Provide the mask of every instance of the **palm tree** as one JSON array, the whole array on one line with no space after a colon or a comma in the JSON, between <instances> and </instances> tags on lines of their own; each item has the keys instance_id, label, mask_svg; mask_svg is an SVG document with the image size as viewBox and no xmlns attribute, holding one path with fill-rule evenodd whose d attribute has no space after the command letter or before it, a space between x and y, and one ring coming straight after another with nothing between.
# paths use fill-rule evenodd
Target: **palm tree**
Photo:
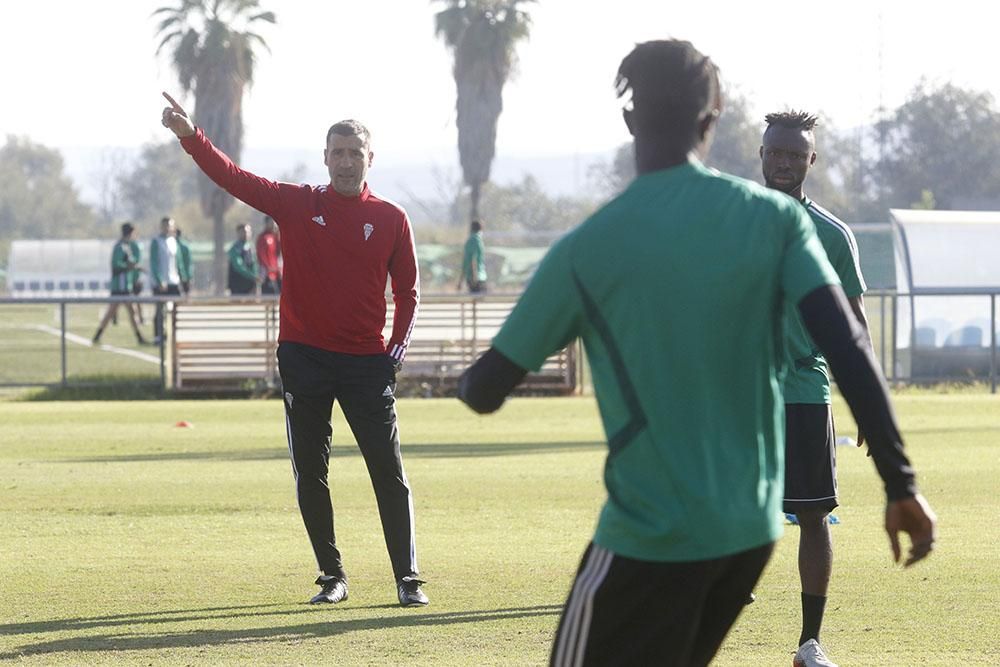
<instances>
[{"instance_id":1,"label":"palm tree","mask_svg":"<svg viewBox=\"0 0 1000 667\"><path fill-rule=\"evenodd\" d=\"M243 136L242 103L245 88L252 84L257 48L268 48L263 38L251 29L258 22L275 23L275 13L260 10L259 0L178 0L177 6L157 8L152 16L163 16L157 27L157 34L162 37L157 50L157 55L169 45L173 63L182 91L195 94L194 120L221 150L238 162L241 154ZM199 191L202 210L213 221L214 237L214 284L217 294L224 290L226 271L225 245L227 240L224 217L234 200L199 171Z\"/></svg>"},{"instance_id":2,"label":"palm tree","mask_svg":"<svg viewBox=\"0 0 1000 667\"><path fill-rule=\"evenodd\" d=\"M464 181L470 187L471 213L473 219L479 218L479 202L482 185L488 181L495 150L497 123L502 110L502 90L516 62L515 46L518 41L529 36L531 17L517 6L534 0L434 0L446 3L447 7L435 15L435 34L441 37L454 56L454 75L457 91L457 108L458 145Z\"/></svg>"}]
</instances>

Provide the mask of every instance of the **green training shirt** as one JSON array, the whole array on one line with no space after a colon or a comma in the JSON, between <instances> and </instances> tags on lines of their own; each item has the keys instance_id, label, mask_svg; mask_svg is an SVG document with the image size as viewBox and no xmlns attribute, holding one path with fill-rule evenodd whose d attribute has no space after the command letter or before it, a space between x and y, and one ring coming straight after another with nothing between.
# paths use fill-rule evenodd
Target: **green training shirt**
<instances>
[{"instance_id":1,"label":"green training shirt","mask_svg":"<svg viewBox=\"0 0 1000 667\"><path fill-rule=\"evenodd\" d=\"M523 369L538 369L547 356L580 336L586 349L609 449L604 475L608 496L597 525L594 542L622 556L651 561L684 561L716 558L764 545L780 536L783 487L783 408L778 377L784 356L781 327L783 298L796 301L817 287L838 282L803 208L790 197L692 163L639 176L622 194L552 246L492 345Z\"/></svg>"},{"instance_id":2,"label":"green training shirt","mask_svg":"<svg viewBox=\"0 0 1000 667\"><path fill-rule=\"evenodd\" d=\"M131 286L130 289L134 290L135 286L140 284L141 278L141 271L138 267L142 259L142 254L141 245L138 241L132 240L129 243L133 258L133 260L137 266L130 273Z\"/></svg>"},{"instance_id":3,"label":"green training shirt","mask_svg":"<svg viewBox=\"0 0 1000 667\"><path fill-rule=\"evenodd\" d=\"M483 282L487 280L487 275L485 261L485 249L481 231L470 235L465 244L464 248L462 264L462 274L467 284L471 284L475 282ZM476 268L475 272L472 271L472 262L475 262Z\"/></svg>"},{"instance_id":4,"label":"green training shirt","mask_svg":"<svg viewBox=\"0 0 1000 667\"><path fill-rule=\"evenodd\" d=\"M137 263L138 259L133 250L131 242L120 240L113 247L111 262L112 277L111 282L111 291L118 294L130 294L134 284L134 269L129 265Z\"/></svg>"},{"instance_id":5,"label":"green training shirt","mask_svg":"<svg viewBox=\"0 0 1000 667\"><path fill-rule=\"evenodd\" d=\"M795 303L789 302L786 306L785 328L787 356L787 374L783 383L784 403L827 404L831 402L830 380L831 375L826 361L806 330ZM806 197L802 203L816 227L817 234L831 264L837 273L846 295L850 298L860 296L867 290L861 270L857 242L849 226Z\"/></svg>"}]
</instances>

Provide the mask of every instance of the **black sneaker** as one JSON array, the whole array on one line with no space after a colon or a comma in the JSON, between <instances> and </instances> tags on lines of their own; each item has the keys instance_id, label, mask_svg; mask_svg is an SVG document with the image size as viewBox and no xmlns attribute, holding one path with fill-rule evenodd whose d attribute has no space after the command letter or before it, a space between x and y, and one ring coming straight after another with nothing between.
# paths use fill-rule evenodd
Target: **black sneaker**
<instances>
[{"instance_id":1,"label":"black sneaker","mask_svg":"<svg viewBox=\"0 0 1000 667\"><path fill-rule=\"evenodd\" d=\"M320 576L315 583L320 586L322 590L310 600L310 604L320 604L324 603L333 604L342 602L348 600L348 593L347 582L342 578L334 576Z\"/></svg>"},{"instance_id":2,"label":"black sneaker","mask_svg":"<svg viewBox=\"0 0 1000 667\"><path fill-rule=\"evenodd\" d=\"M397 582L397 586L398 598L401 605L405 607L414 606L426 606L429 602L428 598L421 589L419 585L427 583L413 576L405 576Z\"/></svg>"}]
</instances>

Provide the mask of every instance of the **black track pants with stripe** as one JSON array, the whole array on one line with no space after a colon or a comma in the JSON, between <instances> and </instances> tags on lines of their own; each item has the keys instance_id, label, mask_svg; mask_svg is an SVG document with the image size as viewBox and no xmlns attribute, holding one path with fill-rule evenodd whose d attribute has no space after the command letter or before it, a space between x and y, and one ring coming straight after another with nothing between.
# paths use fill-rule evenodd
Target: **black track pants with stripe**
<instances>
[{"instance_id":1,"label":"black track pants with stripe","mask_svg":"<svg viewBox=\"0 0 1000 667\"><path fill-rule=\"evenodd\" d=\"M412 494L402 465L394 399L395 377L392 361L387 355L356 356L331 352L296 343L282 342L277 352L284 397L288 443L295 479L298 504L320 569L324 574L346 577L341 554L336 545L333 509L328 479L332 432L331 417L334 400L338 401L364 458L375 493L385 539L395 579L417 574Z\"/></svg>"},{"instance_id":2,"label":"black track pants with stripe","mask_svg":"<svg viewBox=\"0 0 1000 667\"><path fill-rule=\"evenodd\" d=\"M648 562L622 557L592 543L585 553L564 610L553 645L550 664L556 667L657 665L661 667L684 667L708 665L744 606L772 552L774 543L719 559L685 562Z\"/></svg>"}]
</instances>

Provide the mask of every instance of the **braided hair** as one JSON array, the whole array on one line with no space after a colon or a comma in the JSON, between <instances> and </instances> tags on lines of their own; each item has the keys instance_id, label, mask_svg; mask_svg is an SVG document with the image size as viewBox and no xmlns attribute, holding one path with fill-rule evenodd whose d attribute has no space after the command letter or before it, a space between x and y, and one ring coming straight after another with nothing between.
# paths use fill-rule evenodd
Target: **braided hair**
<instances>
[{"instance_id":1,"label":"braided hair","mask_svg":"<svg viewBox=\"0 0 1000 667\"><path fill-rule=\"evenodd\" d=\"M818 124L818 117L805 111L799 111L791 110L791 111L768 113L765 117L766 127L779 126L788 129L807 131L812 131Z\"/></svg>"},{"instance_id":2,"label":"braided hair","mask_svg":"<svg viewBox=\"0 0 1000 667\"><path fill-rule=\"evenodd\" d=\"M721 94L717 67L708 57L702 54L688 41L674 40L655 40L638 44L621 62L614 82L618 98L631 97L626 100L626 108L630 110L634 132L670 138L672 143L693 145L698 139L697 132L698 124L708 115L717 113L721 106Z\"/></svg>"}]
</instances>

